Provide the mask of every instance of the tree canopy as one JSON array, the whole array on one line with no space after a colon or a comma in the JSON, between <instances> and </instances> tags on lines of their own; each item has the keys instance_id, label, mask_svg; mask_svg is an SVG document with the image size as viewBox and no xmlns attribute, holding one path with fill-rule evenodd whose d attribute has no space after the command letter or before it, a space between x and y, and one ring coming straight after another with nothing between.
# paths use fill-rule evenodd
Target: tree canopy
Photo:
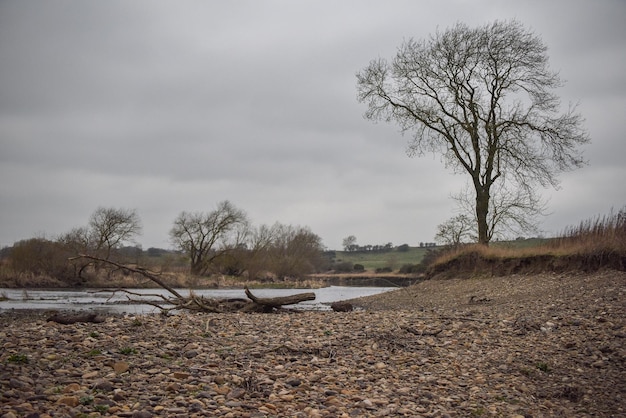
<instances>
[{"instance_id":1,"label":"tree canopy","mask_svg":"<svg viewBox=\"0 0 626 418\"><path fill-rule=\"evenodd\" d=\"M474 217L477 223L478 241L487 245L498 222L507 219L528 222L527 215L536 215L538 210L537 186L558 186L557 175L562 171L578 167L585 163L578 147L590 140L582 126L583 119L574 106L561 113L561 101L554 91L563 84L558 74L549 69L547 50L541 39L516 21L504 22L499 21L477 28L471 28L462 23L421 41L410 39L404 42L391 62L381 58L371 61L368 66L357 74L358 100L368 106L364 116L370 120L396 123L403 133L408 132L413 135L407 148L411 156L432 152L441 154L447 166L455 172L469 175L475 196Z\"/></svg>"}]
</instances>

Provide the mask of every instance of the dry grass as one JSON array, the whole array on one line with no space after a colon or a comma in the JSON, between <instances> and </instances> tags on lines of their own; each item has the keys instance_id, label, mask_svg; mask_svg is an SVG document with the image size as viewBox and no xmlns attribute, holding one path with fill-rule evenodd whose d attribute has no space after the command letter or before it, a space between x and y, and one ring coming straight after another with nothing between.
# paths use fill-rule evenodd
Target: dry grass
<instances>
[{"instance_id":1,"label":"dry grass","mask_svg":"<svg viewBox=\"0 0 626 418\"><path fill-rule=\"evenodd\" d=\"M583 221L578 226L567 228L561 236L550 243L550 247L555 249L564 254L585 254L603 252L622 254L626 254L626 207L617 213L612 212L607 215Z\"/></svg>"},{"instance_id":2,"label":"dry grass","mask_svg":"<svg viewBox=\"0 0 626 418\"><path fill-rule=\"evenodd\" d=\"M534 246L508 245L496 245L486 246L475 244L467 245L445 251L431 264L431 270L441 271L443 266L449 265L462 259L487 262L492 266L496 263L516 259L553 260L557 259L568 260L587 260L596 267L601 267L604 262L613 267L626 259L626 208L616 213L612 212L607 215L583 221L577 226L568 228L557 238L546 240Z\"/></svg>"}]
</instances>

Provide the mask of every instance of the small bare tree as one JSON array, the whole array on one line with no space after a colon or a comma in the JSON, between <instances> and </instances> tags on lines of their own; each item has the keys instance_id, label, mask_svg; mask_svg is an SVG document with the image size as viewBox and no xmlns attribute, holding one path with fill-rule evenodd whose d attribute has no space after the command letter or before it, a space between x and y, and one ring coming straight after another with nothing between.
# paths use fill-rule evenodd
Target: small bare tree
<instances>
[{"instance_id":1,"label":"small bare tree","mask_svg":"<svg viewBox=\"0 0 626 418\"><path fill-rule=\"evenodd\" d=\"M443 245L456 247L465 242L474 240L473 232L475 231L473 220L465 214L459 214L442 223L437 226L437 232L435 237L435 241Z\"/></svg>"},{"instance_id":2,"label":"small bare tree","mask_svg":"<svg viewBox=\"0 0 626 418\"><path fill-rule=\"evenodd\" d=\"M489 241L496 239L510 239L520 236L538 234L540 230L538 224L541 217L545 214L546 205L532 190L521 187L509 187L504 183L499 183L492 188L487 219L487 232ZM473 209L475 200L468 184L464 189L452 196L463 213L468 214L474 214L470 221L473 225L472 231L473 241L477 238L475 213Z\"/></svg>"},{"instance_id":3,"label":"small bare tree","mask_svg":"<svg viewBox=\"0 0 626 418\"><path fill-rule=\"evenodd\" d=\"M214 211L206 213L199 212L193 213L183 212L175 219L173 227L170 231L170 237L174 245L188 255L190 259L191 273L199 275L207 273L213 261L243 244L248 233L249 224L246 213L238 209L227 200L219 203Z\"/></svg>"},{"instance_id":4,"label":"small bare tree","mask_svg":"<svg viewBox=\"0 0 626 418\"><path fill-rule=\"evenodd\" d=\"M314 272L319 265L321 265L323 247L321 238L306 227L276 224L275 227L275 236L268 255L271 262L271 269L279 278L294 277L299 277Z\"/></svg>"},{"instance_id":5,"label":"small bare tree","mask_svg":"<svg viewBox=\"0 0 626 418\"><path fill-rule=\"evenodd\" d=\"M461 24L422 41L408 40L400 48L391 64L383 59L374 60L357 75L358 100L368 105L365 118L397 123L403 132L412 132L413 136L408 149L410 155L421 155L426 152L441 153L447 165L456 172L469 174L474 193L474 209L479 243L488 244L490 239L489 214L494 208L491 201L493 189L505 183L504 190L520 189L522 198L530 197L535 186L558 186L557 176L559 172L581 166L584 162L577 148L590 140L582 125L583 120L574 107L560 114L560 100L553 91L563 83L557 74L549 69L546 48L541 39L515 21L495 23L473 29ZM512 210L504 210L499 215L511 215ZM526 199L525 204L533 204L533 199ZM511 208L510 202L504 206Z\"/></svg>"},{"instance_id":6,"label":"small bare tree","mask_svg":"<svg viewBox=\"0 0 626 418\"><path fill-rule=\"evenodd\" d=\"M140 234L142 230L141 221L136 210L98 207L91 216L89 222L89 230L90 238L96 252L107 261L110 257L113 249L120 247L124 243L132 242L135 237ZM74 234L79 237L83 231L77 229Z\"/></svg>"},{"instance_id":7,"label":"small bare tree","mask_svg":"<svg viewBox=\"0 0 626 418\"><path fill-rule=\"evenodd\" d=\"M273 245L277 238L279 225L277 224L270 226L264 224L252 230L249 237L248 248L245 264L249 279L257 279L262 272L270 270L269 259L268 255L272 249Z\"/></svg>"}]
</instances>

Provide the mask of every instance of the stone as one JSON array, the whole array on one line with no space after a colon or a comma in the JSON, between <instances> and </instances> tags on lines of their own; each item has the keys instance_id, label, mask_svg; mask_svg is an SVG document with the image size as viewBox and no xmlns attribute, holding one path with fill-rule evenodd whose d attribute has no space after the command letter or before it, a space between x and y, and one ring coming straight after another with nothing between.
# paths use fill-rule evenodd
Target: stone
<instances>
[{"instance_id":1,"label":"stone","mask_svg":"<svg viewBox=\"0 0 626 418\"><path fill-rule=\"evenodd\" d=\"M242 388L237 388L235 389L234 389L227 394L227 399L237 399L241 398L246 394L246 390Z\"/></svg>"},{"instance_id":2,"label":"stone","mask_svg":"<svg viewBox=\"0 0 626 418\"><path fill-rule=\"evenodd\" d=\"M292 378L287 380L286 379L285 383L290 386L295 387L300 386L302 382L300 379L296 378Z\"/></svg>"},{"instance_id":3,"label":"stone","mask_svg":"<svg viewBox=\"0 0 626 418\"><path fill-rule=\"evenodd\" d=\"M335 302L331 304L331 309L336 312L349 312L353 311L354 308L352 304L348 302Z\"/></svg>"},{"instance_id":4,"label":"stone","mask_svg":"<svg viewBox=\"0 0 626 418\"><path fill-rule=\"evenodd\" d=\"M184 356L189 359L196 357L199 354L197 350L189 350L184 353Z\"/></svg>"},{"instance_id":5,"label":"stone","mask_svg":"<svg viewBox=\"0 0 626 418\"><path fill-rule=\"evenodd\" d=\"M67 385L63 390L64 393L70 393L78 391L82 388L81 387L78 383L71 383Z\"/></svg>"},{"instance_id":6,"label":"stone","mask_svg":"<svg viewBox=\"0 0 626 418\"><path fill-rule=\"evenodd\" d=\"M9 381L9 386L12 388L16 388L18 389L23 387L24 385L24 383L17 379L13 378L12 377Z\"/></svg>"},{"instance_id":7,"label":"stone","mask_svg":"<svg viewBox=\"0 0 626 418\"><path fill-rule=\"evenodd\" d=\"M99 372L97 371L92 371L84 374L82 376L83 379L91 379L98 376Z\"/></svg>"},{"instance_id":8,"label":"stone","mask_svg":"<svg viewBox=\"0 0 626 418\"><path fill-rule=\"evenodd\" d=\"M58 399L56 403L59 404L63 404L71 407L75 407L78 406L79 402L79 398L76 396L63 396Z\"/></svg>"},{"instance_id":9,"label":"stone","mask_svg":"<svg viewBox=\"0 0 626 418\"><path fill-rule=\"evenodd\" d=\"M98 380L94 385L94 389L107 392L113 390L113 383L107 380Z\"/></svg>"},{"instance_id":10,"label":"stone","mask_svg":"<svg viewBox=\"0 0 626 418\"><path fill-rule=\"evenodd\" d=\"M120 362L115 362L113 365L114 372L117 374L122 374L128 371L130 367L129 363L122 361Z\"/></svg>"},{"instance_id":11,"label":"stone","mask_svg":"<svg viewBox=\"0 0 626 418\"><path fill-rule=\"evenodd\" d=\"M173 382L174 383L169 383L166 387L166 391L171 392L178 392L180 389L180 384Z\"/></svg>"}]
</instances>

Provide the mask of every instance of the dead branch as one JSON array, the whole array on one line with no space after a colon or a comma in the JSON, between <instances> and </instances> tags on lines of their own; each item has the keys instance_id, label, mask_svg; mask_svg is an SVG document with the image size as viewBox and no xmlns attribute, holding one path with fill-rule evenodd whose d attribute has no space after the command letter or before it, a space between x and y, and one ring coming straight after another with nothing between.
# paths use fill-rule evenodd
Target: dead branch
<instances>
[{"instance_id":1,"label":"dead branch","mask_svg":"<svg viewBox=\"0 0 626 418\"><path fill-rule=\"evenodd\" d=\"M153 273L146 269L140 268L134 268L117 263L113 261L104 259L97 257L92 256L85 254L79 254L79 256L71 258L71 260L80 258L84 258L96 261L107 263L117 267L143 276L149 279L161 287L165 289L179 299L183 298L177 291L170 286L164 282Z\"/></svg>"},{"instance_id":2,"label":"dead branch","mask_svg":"<svg viewBox=\"0 0 626 418\"><path fill-rule=\"evenodd\" d=\"M174 297L168 297L158 294L141 294L122 289L118 289L114 291L122 291L128 294L141 297L152 296L161 298L163 303L170 306L164 306L160 303L148 300L139 300L127 298L133 302L147 304L158 308L165 314L174 310L187 310L214 313L233 312L239 311L246 312L270 312L285 305L292 305L305 301L314 300L316 296L313 292L297 294L288 296L271 298L259 298L253 295L246 286L245 293L250 300L238 299L230 299L218 300L199 296L190 290L188 298L183 296L162 280L155 273L143 268L126 266L112 261L85 254L80 254L70 260L85 258L91 260L110 264L116 267L142 276L147 278L169 292Z\"/></svg>"}]
</instances>

